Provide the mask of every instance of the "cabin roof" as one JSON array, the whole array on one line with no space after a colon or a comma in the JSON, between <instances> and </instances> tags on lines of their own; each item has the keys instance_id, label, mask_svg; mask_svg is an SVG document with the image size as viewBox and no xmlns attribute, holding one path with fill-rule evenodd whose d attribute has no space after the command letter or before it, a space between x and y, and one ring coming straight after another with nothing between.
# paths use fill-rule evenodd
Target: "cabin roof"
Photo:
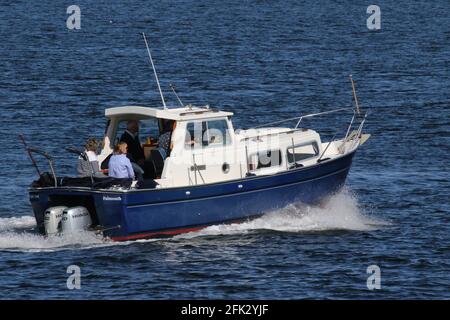
<instances>
[{"instance_id":1,"label":"cabin roof","mask_svg":"<svg viewBox=\"0 0 450 320\"><path fill-rule=\"evenodd\" d=\"M105 116L109 118L117 117L127 119L153 118L166 119L179 121L188 120L195 120L213 118L233 116L233 112L226 112L215 109L195 107L170 108L164 109L139 106L122 106L120 107L109 108L105 110Z\"/></svg>"}]
</instances>

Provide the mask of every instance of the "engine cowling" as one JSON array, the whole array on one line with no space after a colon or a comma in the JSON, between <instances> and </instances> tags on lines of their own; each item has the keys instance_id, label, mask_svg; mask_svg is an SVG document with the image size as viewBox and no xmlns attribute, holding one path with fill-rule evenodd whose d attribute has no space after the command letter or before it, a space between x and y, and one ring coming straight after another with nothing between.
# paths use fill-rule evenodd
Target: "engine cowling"
<instances>
[{"instance_id":1,"label":"engine cowling","mask_svg":"<svg viewBox=\"0 0 450 320\"><path fill-rule=\"evenodd\" d=\"M61 231L63 234L86 230L92 225L92 220L88 210L84 207L80 206L73 207L67 208L63 211L61 222Z\"/></svg>"},{"instance_id":2,"label":"engine cowling","mask_svg":"<svg viewBox=\"0 0 450 320\"><path fill-rule=\"evenodd\" d=\"M66 206L54 206L56 207L51 207L46 210L44 214L44 224L45 234L48 235L53 235L57 234L62 231L61 230L61 221L63 216L63 212L69 207Z\"/></svg>"}]
</instances>

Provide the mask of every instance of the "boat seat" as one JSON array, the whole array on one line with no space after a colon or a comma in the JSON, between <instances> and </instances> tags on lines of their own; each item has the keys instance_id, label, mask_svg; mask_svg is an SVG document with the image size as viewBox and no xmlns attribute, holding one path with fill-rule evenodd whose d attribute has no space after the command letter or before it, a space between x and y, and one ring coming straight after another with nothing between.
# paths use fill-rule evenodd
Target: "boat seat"
<instances>
[{"instance_id":1,"label":"boat seat","mask_svg":"<svg viewBox=\"0 0 450 320\"><path fill-rule=\"evenodd\" d=\"M113 154L112 152L111 154L106 157L102 162L100 168L102 170L107 170L109 167L109 163L110 159Z\"/></svg>"},{"instance_id":2,"label":"boat seat","mask_svg":"<svg viewBox=\"0 0 450 320\"><path fill-rule=\"evenodd\" d=\"M151 151L151 155L150 159L151 166L150 171L154 171L149 175L153 176L150 178L156 179L160 178L164 167L164 160L159 150L157 149L152 149Z\"/></svg>"},{"instance_id":3,"label":"boat seat","mask_svg":"<svg viewBox=\"0 0 450 320\"><path fill-rule=\"evenodd\" d=\"M137 187L139 189L153 189L159 184L152 179L146 179L148 180L143 180L138 182Z\"/></svg>"}]
</instances>

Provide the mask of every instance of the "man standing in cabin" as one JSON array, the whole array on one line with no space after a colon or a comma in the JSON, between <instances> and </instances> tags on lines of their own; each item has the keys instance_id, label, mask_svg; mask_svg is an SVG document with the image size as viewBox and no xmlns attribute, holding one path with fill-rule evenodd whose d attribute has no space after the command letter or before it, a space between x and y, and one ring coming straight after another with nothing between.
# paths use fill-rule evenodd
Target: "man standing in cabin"
<instances>
[{"instance_id":1,"label":"man standing in cabin","mask_svg":"<svg viewBox=\"0 0 450 320\"><path fill-rule=\"evenodd\" d=\"M128 146L128 157L130 161L138 164L142 169L144 166L145 157L144 155L144 151L141 145L139 137L139 122L136 120L130 120L127 124L127 129L122 135L119 142L126 142Z\"/></svg>"}]
</instances>

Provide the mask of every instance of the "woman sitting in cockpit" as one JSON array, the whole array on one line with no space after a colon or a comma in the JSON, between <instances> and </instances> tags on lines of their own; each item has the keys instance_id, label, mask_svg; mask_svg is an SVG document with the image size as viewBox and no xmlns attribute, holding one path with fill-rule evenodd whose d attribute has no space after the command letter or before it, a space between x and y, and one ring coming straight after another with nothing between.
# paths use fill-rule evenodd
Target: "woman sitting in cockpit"
<instances>
[{"instance_id":1,"label":"woman sitting in cockpit","mask_svg":"<svg viewBox=\"0 0 450 320\"><path fill-rule=\"evenodd\" d=\"M79 177L89 177L92 175L98 177L106 177L100 170L99 164L97 156L97 152L99 144L95 138L89 138L85 144L85 148L84 155L78 158L77 167L77 173Z\"/></svg>"}]
</instances>

